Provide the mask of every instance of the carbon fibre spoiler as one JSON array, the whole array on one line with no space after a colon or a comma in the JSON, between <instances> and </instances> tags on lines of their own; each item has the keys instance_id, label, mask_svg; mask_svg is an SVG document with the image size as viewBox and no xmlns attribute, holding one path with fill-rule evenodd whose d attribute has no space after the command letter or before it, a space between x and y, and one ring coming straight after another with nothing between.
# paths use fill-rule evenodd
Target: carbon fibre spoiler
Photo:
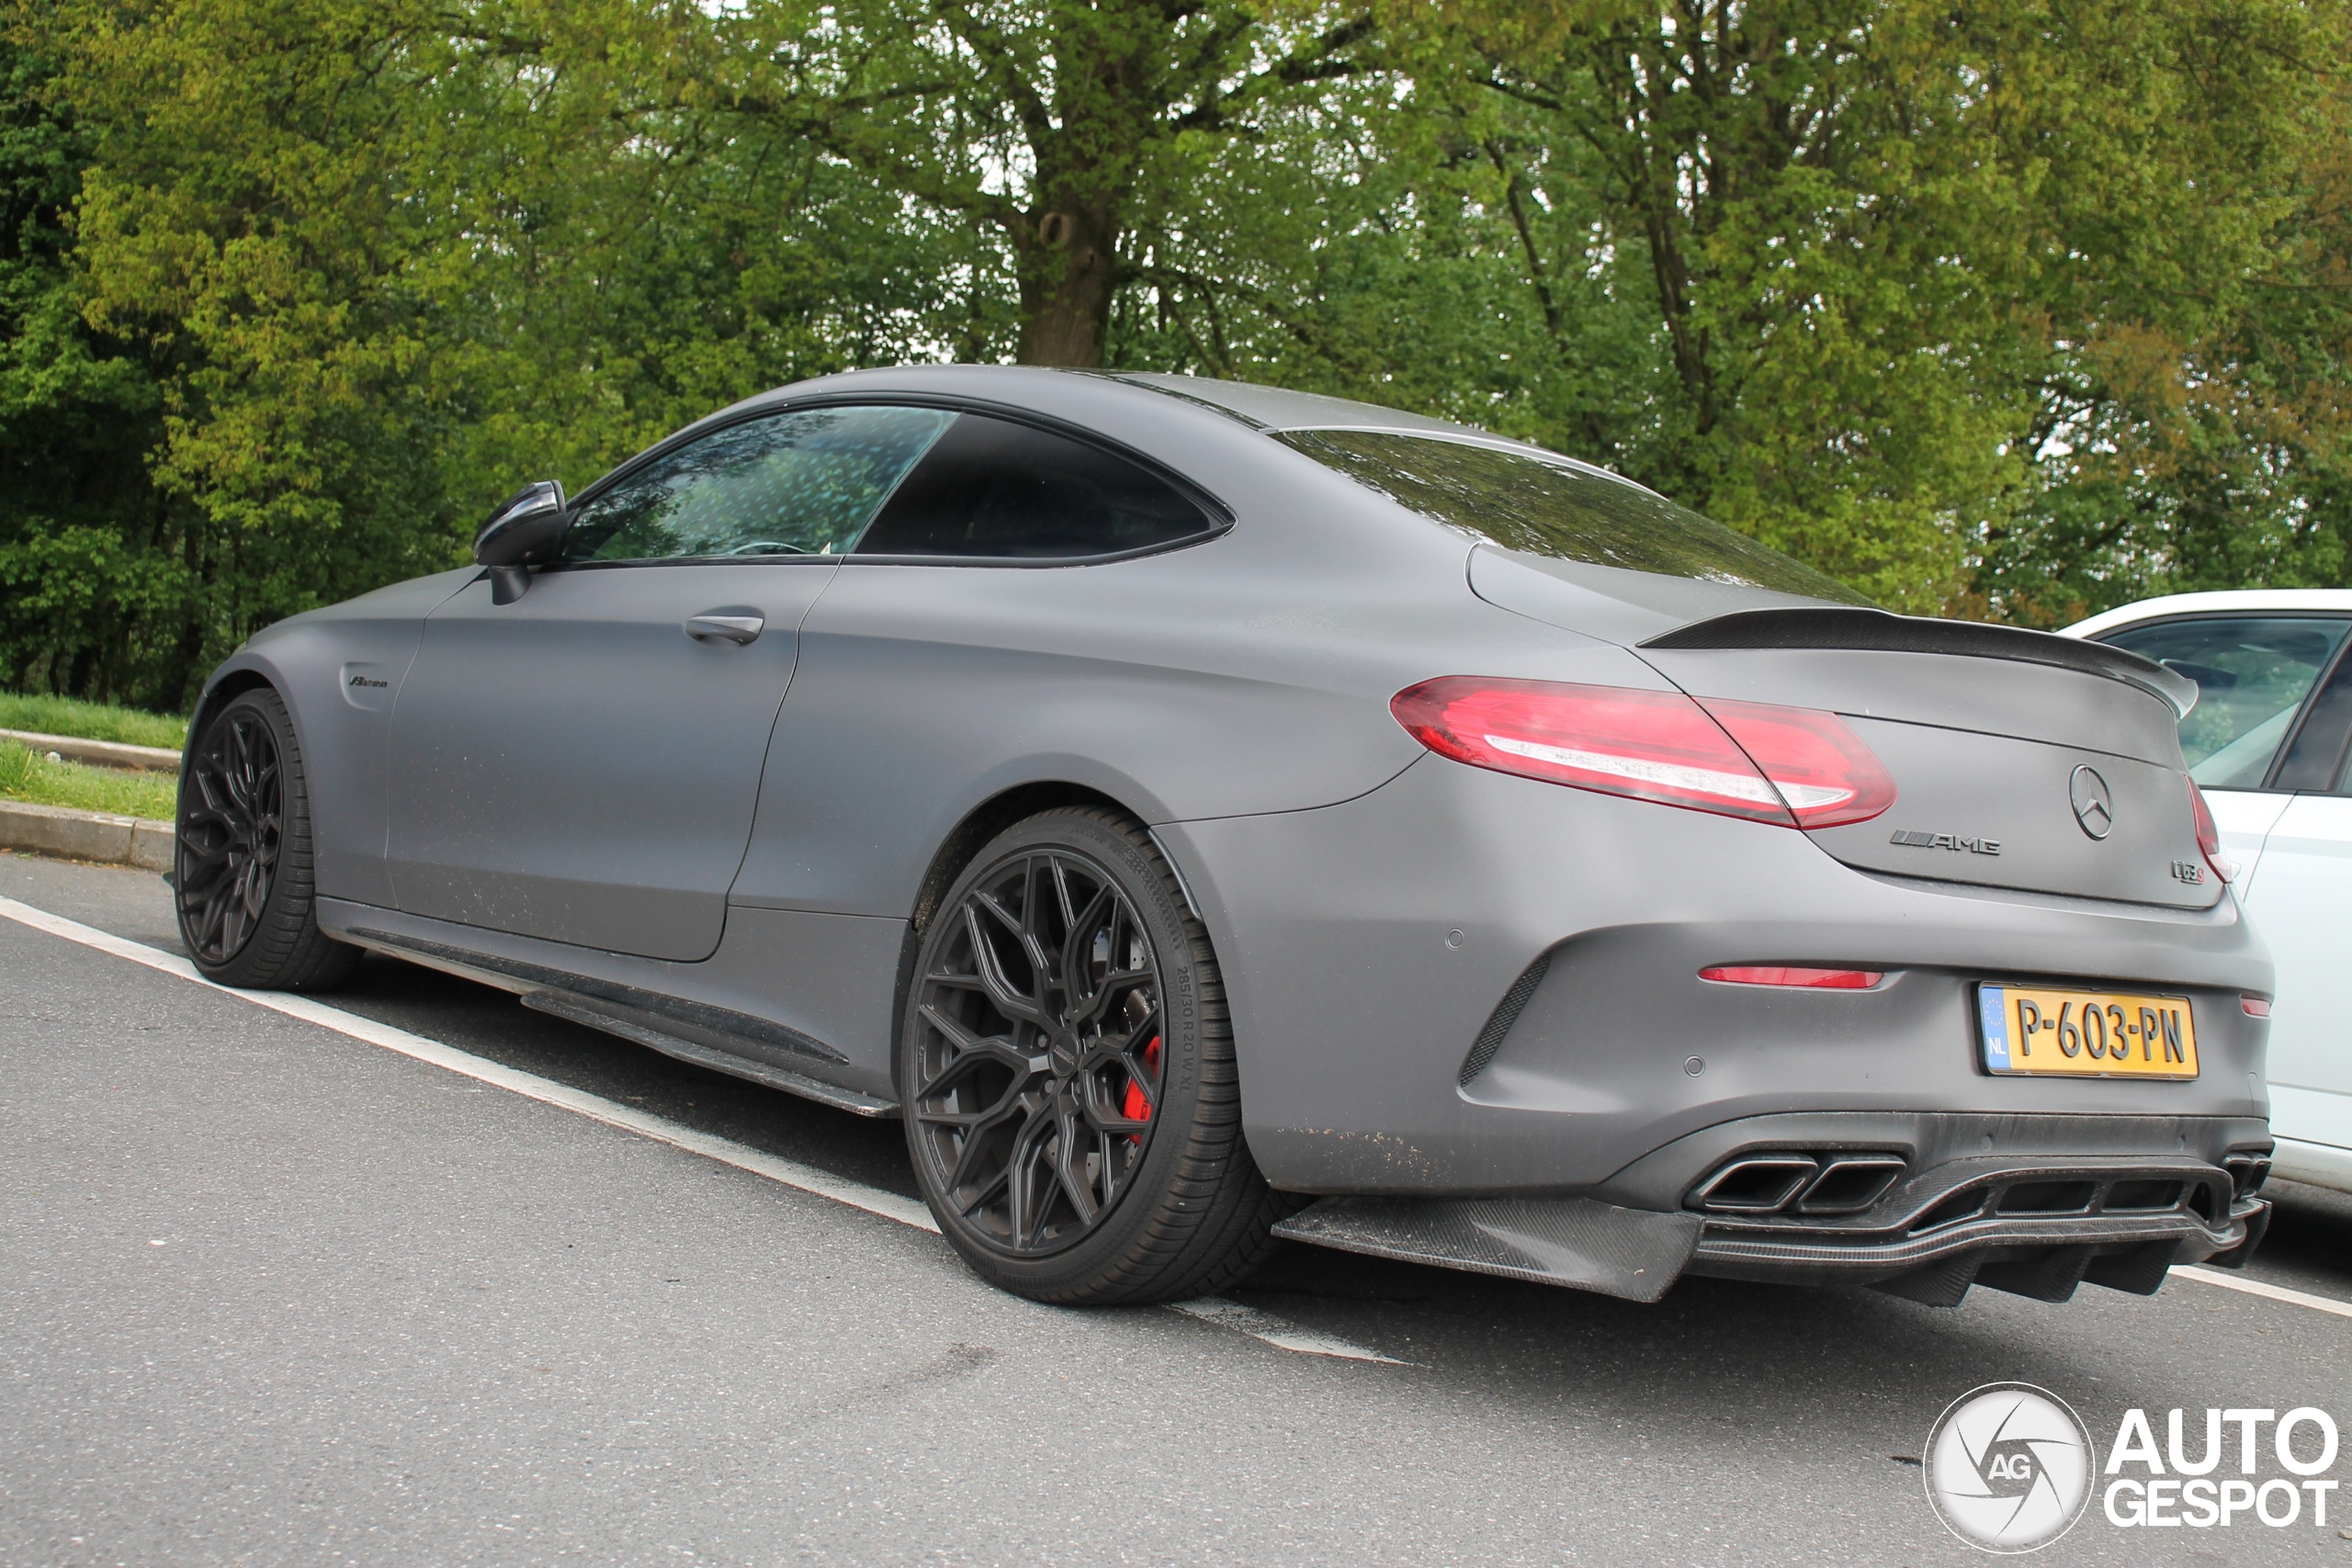
<instances>
[{"instance_id":1,"label":"carbon fibre spoiler","mask_svg":"<svg viewBox=\"0 0 2352 1568\"><path fill-rule=\"evenodd\" d=\"M1667 649L1841 649L1933 654L2012 660L2067 669L2121 682L2162 699L2184 717L2195 706L2199 688L2187 677L2141 656L2100 644L2017 627L1973 622L1898 615L1875 609L1823 605L1744 610L1699 621L1645 641L1641 648Z\"/></svg>"}]
</instances>

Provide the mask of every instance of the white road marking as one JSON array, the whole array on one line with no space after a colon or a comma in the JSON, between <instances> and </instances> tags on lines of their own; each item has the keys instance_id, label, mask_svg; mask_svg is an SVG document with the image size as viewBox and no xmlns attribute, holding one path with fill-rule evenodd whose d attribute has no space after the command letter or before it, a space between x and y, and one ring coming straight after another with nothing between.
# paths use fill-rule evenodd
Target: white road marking
<instances>
[{"instance_id":1,"label":"white road marking","mask_svg":"<svg viewBox=\"0 0 2352 1568\"><path fill-rule=\"evenodd\" d=\"M534 1074L482 1059L442 1043L294 994L235 989L209 982L186 959L0 897L0 915L265 1009L292 1017L490 1085L880 1216L911 1227L937 1234L937 1224L922 1202L703 1133Z\"/></svg>"},{"instance_id":2,"label":"white road marking","mask_svg":"<svg viewBox=\"0 0 2352 1568\"><path fill-rule=\"evenodd\" d=\"M1283 1349L1300 1353L1393 1365L1409 1365L1350 1342L1308 1329L1272 1314L1220 1297L1205 1297L1170 1304L1168 1310L1256 1338Z\"/></svg>"},{"instance_id":3,"label":"white road marking","mask_svg":"<svg viewBox=\"0 0 2352 1568\"><path fill-rule=\"evenodd\" d=\"M237 989L209 982L187 959L0 896L0 916L211 990L728 1166L934 1235L940 1230L924 1203L704 1133L534 1074L480 1058L450 1045L295 994ZM1171 1310L1294 1352L1396 1365L1408 1364L1221 1297L1172 1304Z\"/></svg>"},{"instance_id":4,"label":"white road marking","mask_svg":"<svg viewBox=\"0 0 2352 1568\"><path fill-rule=\"evenodd\" d=\"M2203 1283L2346 1317L2352 1318L2352 1303L2274 1285L2230 1273L2191 1266L2176 1266L2170 1271L2173 1277L2183 1277Z\"/></svg>"}]
</instances>

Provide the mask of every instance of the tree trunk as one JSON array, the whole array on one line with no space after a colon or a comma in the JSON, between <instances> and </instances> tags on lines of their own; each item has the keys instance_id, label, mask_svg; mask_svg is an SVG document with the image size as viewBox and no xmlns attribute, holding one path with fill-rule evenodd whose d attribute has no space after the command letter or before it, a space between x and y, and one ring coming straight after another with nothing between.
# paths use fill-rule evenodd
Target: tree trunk
<instances>
[{"instance_id":1,"label":"tree trunk","mask_svg":"<svg viewBox=\"0 0 2352 1568\"><path fill-rule=\"evenodd\" d=\"M1017 358L1021 364L1092 368L1101 367L1114 277L1118 220L1115 198L1100 197L1041 209L1016 220L1013 236L1021 302L1022 324Z\"/></svg>"}]
</instances>

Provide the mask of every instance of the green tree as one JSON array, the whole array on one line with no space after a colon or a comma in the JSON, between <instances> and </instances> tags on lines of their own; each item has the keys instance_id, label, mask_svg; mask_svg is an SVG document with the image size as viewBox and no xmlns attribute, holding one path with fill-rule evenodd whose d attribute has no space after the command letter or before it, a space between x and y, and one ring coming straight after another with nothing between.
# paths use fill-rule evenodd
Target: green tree
<instances>
[{"instance_id":1,"label":"green tree","mask_svg":"<svg viewBox=\"0 0 2352 1568\"><path fill-rule=\"evenodd\" d=\"M2293 187L2313 147L2342 144L2342 115L2326 112L2340 17L2289 0L2108 0L2067 6L2018 0L1960 8L1900 0L1560 0L1459 6L1472 81L1495 101L1458 110L1491 154L1538 293L1578 269L1639 274L1672 373L1668 400L1621 449L1641 477L1903 606L1990 609L2035 620L2067 612L2005 577L2014 536L2081 558L2098 541L2053 521L2116 478L2080 455L2107 441L2096 427L2122 421L2143 446L2164 412L2101 367L2146 368L2142 347L2167 343L2164 385L2234 389L2195 395L2210 446L2247 454L2245 406L2283 407L2236 378L2248 361L2222 339L2263 340L2263 314L2295 286L2309 209ZM2199 444L2176 419L2160 445L2183 462ZM1573 362L1585 341L1564 319L1557 352ZM2222 405L2241 410L2228 435L2214 435Z\"/></svg>"},{"instance_id":2,"label":"green tree","mask_svg":"<svg viewBox=\"0 0 2352 1568\"><path fill-rule=\"evenodd\" d=\"M1275 11L1234 0L1044 0L1020 5L958 4L956 0L754 0L725 31L730 107L771 130L807 138L896 192L982 227L1008 252L1020 310L1016 355L1023 363L1091 367L1102 363L1106 326L1117 291L1150 275L1153 262L1133 243L1141 234L1204 218L1223 193L1197 177L1218 144L1261 135L1266 119L1370 67L1362 47L1374 29L1370 13L1319 8Z\"/></svg>"},{"instance_id":3,"label":"green tree","mask_svg":"<svg viewBox=\"0 0 2352 1568\"><path fill-rule=\"evenodd\" d=\"M150 366L85 325L67 223L90 148L73 115L51 101L54 62L38 52L0 39L0 680L102 697L174 702L196 653L187 632L188 579L183 511L157 494L145 475L143 456L160 433L160 392Z\"/></svg>"},{"instance_id":4,"label":"green tree","mask_svg":"<svg viewBox=\"0 0 2352 1568\"><path fill-rule=\"evenodd\" d=\"M520 478L558 477L575 486L679 424L767 386L856 364L936 355L943 342L987 352L1010 314L967 226L926 216L813 144L723 114L709 101L716 39L709 18L692 6L484 4L458 12L400 1L357 10L323 0L87 0L59 8L45 31L69 66L60 85L91 141L77 215L84 314L163 367L150 467L157 494L186 514L198 634L187 668L198 673L260 625L379 583L459 563L469 525Z\"/></svg>"}]
</instances>

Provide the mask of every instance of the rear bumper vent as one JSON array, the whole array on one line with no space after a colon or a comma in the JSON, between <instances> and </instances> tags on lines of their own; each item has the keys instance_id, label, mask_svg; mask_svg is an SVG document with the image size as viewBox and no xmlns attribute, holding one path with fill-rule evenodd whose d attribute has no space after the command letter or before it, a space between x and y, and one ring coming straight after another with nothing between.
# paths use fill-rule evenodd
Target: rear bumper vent
<instances>
[{"instance_id":1,"label":"rear bumper vent","mask_svg":"<svg viewBox=\"0 0 2352 1568\"><path fill-rule=\"evenodd\" d=\"M2106 1212L2140 1211L2166 1211L2179 1206L2184 1183L2177 1180L2148 1179L2120 1181L2110 1188L2103 1207Z\"/></svg>"},{"instance_id":2,"label":"rear bumper vent","mask_svg":"<svg viewBox=\"0 0 2352 1568\"><path fill-rule=\"evenodd\" d=\"M1979 1218L2033 1220L2116 1215L2140 1217L2186 1213L2210 1225L2222 1224L2232 1212L2233 1200L2219 1172L2203 1179L2179 1175L2098 1172L2062 1177L2044 1171L1972 1185L1940 1199L1905 1228L1914 1237Z\"/></svg>"},{"instance_id":3,"label":"rear bumper vent","mask_svg":"<svg viewBox=\"0 0 2352 1568\"><path fill-rule=\"evenodd\" d=\"M1537 957L1509 989L1481 1030L1458 1073L1457 1084L1465 1087L1491 1063L1520 1015L1545 976L1551 960L1549 952Z\"/></svg>"},{"instance_id":4,"label":"rear bumper vent","mask_svg":"<svg viewBox=\"0 0 2352 1568\"><path fill-rule=\"evenodd\" d=\"M1724 1165L1693 1190L1686 1203L1704 1213L1752 1215L1789 1213L1826 1216L1859 1213L1873 1205L1903 1173L1907 1163L1899 1156L1881 1153L1768 1151L1743 1156Z\"/></svg>"},{"instance_id":5,"label":"rear bumper vent","mask_svg":"<svg viewBox=\"0 0 2352 1568\"><path fill-rule=\"evenodd\" d=\"M2044 1181L2017 1183L2002 1193L1996 1210L2003 1214L2069 1214L2087 1212L2098 1195L2098 1184L2092 1181Z\"/></svg>"}]
</instances>

